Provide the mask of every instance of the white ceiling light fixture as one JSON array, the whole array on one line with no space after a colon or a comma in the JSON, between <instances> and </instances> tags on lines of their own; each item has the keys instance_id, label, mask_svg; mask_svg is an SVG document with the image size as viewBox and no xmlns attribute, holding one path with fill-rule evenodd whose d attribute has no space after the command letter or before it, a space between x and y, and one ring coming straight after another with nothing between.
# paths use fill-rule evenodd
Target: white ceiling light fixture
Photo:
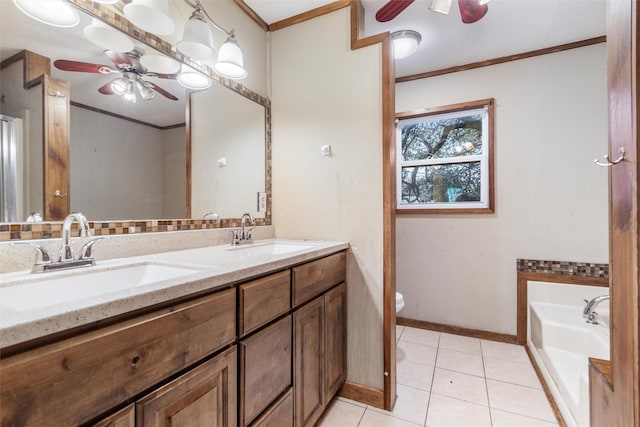
<instances>
[{"instance_id":1,"label":"white ceiling light fixture","mask_svg":"<svg viewBox=\"0 0 640 427\"><path fill-rule=\"evenodd\" d=\"M204 8L199 0L194 3L188 0L184 1L195 10L186 24L182 40L177 43L176 47L179 52L195 60L205 63L216 62L214 68L217 73L224 77L237 80L245 78L247 74L243 62L243 55L235 38L234 30L226 30L214 21ZM228 36L227 40L221 47L216 61L216 54L213 45L213 36L208 23Z\"/></svg>"},{"instance_id":2,"label":"white ceiling light fixture","mask_svg":"<svg viewBox=\"0 0 640 427\"><path fill-rule=\"evenodd\" d=\"M171 35L175 30L175 22L170 18L168 0L132 0L132 2L124 6L123 11L125 16L130 22L144 31L158 35Z\"/></svg>"},{"instance_id":3,"label":"white ceiling light fixture","mask_svg":"<svg viewBox=\"0 0 640 427\"><path fill-rule=\"evenodd\" d=\"M452 0L432 0L431 6L429 8L431 11L447 15L449 14L452 3Z\"/></svg>"},{"instance_id":4,"label":"white ceiling light fixture","mask_svg":"<svg viewBox=\"0 0 640 427\"><path fill-rule=\"evenodd\" d=\"M116 52L128 52L134 49L134 44L132 40L119 31L113 28L101 21L95 18L92 18L92 23L84 28L83 31L85 37L96 45L108 50L112 50Z\"/></svg>"},{"instance_id":5,"label":"white ceiling light fixture","mask_svg":"<svg viewBox=\"0 0 640 427\"><path fill-rule=\"evenodd\" d=\"M66 28L73 27L79 23L80 19L79 15L74 7L62 0L13 0L14 5L23 13L31 18L48 25Z\"/></svg>"},{"instance_id":6,"label":"white ceiling light fixture","mask_svg":"<svg viewBox=\"0 0 640 427\"><path fill-rule=\"evenodd\" d=\"M204 74L194 70L189 67L183 66L183 71L175 78L179 84L187 89L197 91L204 90L210 87L212 83L210 78Z\"/></svg>"},{"instance_id":7,"label":"white ceiling light fixture","mask_svg":"<svg viewBox=\"0 0 640 427\"><path fill-rule=\"evenodd\" d=\"M411 30L402 30L391 33L395 59L400 59L405 58L415 53L421 40L421 36L418 32Z\"/></svg>"}]
</instances>

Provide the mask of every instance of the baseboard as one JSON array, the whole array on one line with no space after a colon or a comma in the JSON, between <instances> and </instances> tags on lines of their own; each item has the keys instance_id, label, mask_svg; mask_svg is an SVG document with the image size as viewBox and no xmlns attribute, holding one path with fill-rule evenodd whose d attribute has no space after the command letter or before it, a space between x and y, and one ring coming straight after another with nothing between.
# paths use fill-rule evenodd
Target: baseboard
<instances>
[{"instance_id":1,"label":"baseboard","mask_svg":"<svg viewBox=\"0 0 640 427\"><path fill-rule=\"evenodd\" d=\"M345 382L338 392L338 396L346 398L379 408L384 409L384 391L353 383Z\"/></svg>"},{"instance_id":2,"label":"baseboard","mask_svg":"<svg viewBox=\"0 0 640 427\"><path fill-rule=\"evenodd\" d=\"M396 324L402 326L406 326L453 334L494 341L513 344L517 344L517 337L513 335L492 332L467 328L430 322L400 317L396 317Z\"/></svg>"}]
</instances>

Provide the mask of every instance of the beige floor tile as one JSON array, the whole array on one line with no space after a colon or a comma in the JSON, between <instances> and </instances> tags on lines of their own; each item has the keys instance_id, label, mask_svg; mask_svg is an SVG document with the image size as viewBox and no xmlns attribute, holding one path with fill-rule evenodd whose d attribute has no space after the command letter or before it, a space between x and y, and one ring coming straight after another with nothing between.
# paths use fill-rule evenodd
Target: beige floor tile
<instances>
[{"instance_id":1,"label":"beige floor tile","mask_svg":"<svg viewBox=\"0 0 640 427\"><path fill-rule=\"evenodd\" d=\"M408 386L424 390L429 391L432 383L434 367L430 365L418 364L404 360L397 363L397 383Z\"/></svg>"},{"instance_id":2,"label":"beige floor tile","mask_svg":"<svg viewBox=\"0 0 640 427\"><path fill-rule=\"evenodd\" d=\"M321 427L358 427L359 423L362 418L366 408L361 406L352 404L343 400L334 399L329 406L326 411L318 426Z\"/></svg>"},{"instance_id":3,"label":"beige floor tile","mask_svg":"<svg viewBox=\"0 0 640 427\"><path fill-rule=\"evenodd\" d=\"M491 427L491 421L489 409L487 406L480 405L441 395L432 393L429 404L426 427L460 427L464 426L483 427Z\"/></svg>"},{"instance_id":4,"label":"beige floor tile","mask_svg":"<svg viewBox=\"0 0 640 427\"><path fill-rule=\"evenodd\" d=\"M523 363L496 359L488 357L484 357L484 363L486 378L541 389L542 387L533 367L530 362Z\"/></svg>"},{"instance_id":5,"label":"beige floor tile","mask_svg":"<svg viewBox=\"0 0 640 427\"><path fill-rule=\"evenodd\" d=\"M443 348L456 351L473 354L481 355L480 339L462 336L450 334L442 333L440 337L440 341L439 348Z\"/></svg>"},{"instance_id":6,"label":"beige floor tile","mask_svg":"<svg viewBox=\"0 0 640 427\"><path fill-rule=\"evenodd\" d=\"M422 427L422 424L417 424L383 413L371 409L367 409L358 427L413 427L418 426Z\"/></svg>"},{"instance_id":7,"label":"beige floor tile","mask_svg":"<svg viewBox=\"0 0 640 427\"><path fill-rule=\"evenodd\" d=\"M493 341L481 340L482 352L484 357L523 363L531 363L524 347L519 345L503 343Z\"/></svg>"},{"instance_id":8,"label":"beige floor tile","mask_svg":"<svg viewBox=\"0 0 640 427\"><path fill-rule=\"evenodd\" d=\"M524 416L502 411L495 409L491 409L491 412L493 427L549 427L558 426L558 424Z\"/></svg>"},{"instance_id":9,"label":"beige floor tile","mask_svg":"<svg viewBox=\"0 0 640 427\"><path fill-rule=\"evenodd\" d=\"M436 367L431 392L440 394L462 400L482 405L488 406L487 392L484 378L474 376L438 368Z\"/></svg>"},{"instance_id":10,"label":"beige floor tile","mask_svg":"<svg viewBox=\"0 0 640 427\"><path fill-rule=\"evenodd\" d=\"M365 403L359 402L354 400L348 399L344 397L338 396L336 396L335 399L358 406L365 407L366 409L367 405Z\"/></svg>"},{"instance_id":11,"label":"beige floor tile","mask_svg":"<svg viewBox=\"0 0 640 427\"><path fill-rule=\"evenodd\" d=\"M440 339L440 333L438 332L427 330L409 327L405 327L400 341L407 341L420 344L429 346L438 347L439 337Z\"/></svg>"},{"instance_id":12,"label":"beige floor tile","mask_svg":"<svg viewBox=\"0 0 640 427\"><path fill-rule=\"evenodd\" d=\"M429 392L399 384L397 386L397 398L392 412L382 410L377 408L369 407L371 409L408 421L418 424L423 425L426 417L429 398Z\"/></svg>"},{"instance_id":13,"label":"beige floor tile","mask_svg":"<svg viewBox=\"0 0 640 427\"><path fill-rule=\"evenodd\" d=\"M399 341L397 348L397 362L404 360L415 363L424 364L434 366L436 361L437 347L428 346L407 341Z\"/></svg>"},{"instance_id":14,"label":"beige floor tile","mask_svg":"<svg viewBox=\"0 0 640 427\"><path fill-rule=\"evenodd\" d=\"M406 327L402 326L396 325L396 342L399 341L405 328Z\"/></svg>"},{"instance_id":15,"label":"beige floor tile","mask_svg":"<svg viewBox=\"0 0 640 427\"><path fill-rule=\"evenodd\" d=\"M547 399L543 390L487 379L487 385L490 407L493 409L497 409L526 416L554 422L555 418Z\"/></svg>"},{"instance_id":16,"label":"beige floor tile","mask_svg":"<svg viewBox=\"0 0 640 427\"><path fill-rule=\"evenodd\" d=\"M475 376L484 377L483 359L480 355L465 353L446 349L441 347L438 351L436 365L437 368L446 369Z\"/></svg>"}]
</instances>

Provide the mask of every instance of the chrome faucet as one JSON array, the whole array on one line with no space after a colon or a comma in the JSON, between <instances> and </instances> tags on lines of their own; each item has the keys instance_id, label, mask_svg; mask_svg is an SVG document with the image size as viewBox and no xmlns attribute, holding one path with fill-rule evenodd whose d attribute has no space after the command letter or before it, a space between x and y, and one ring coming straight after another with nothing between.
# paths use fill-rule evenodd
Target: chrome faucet
<instances>
[{"instance_id":1,"label":"chrome faucet","mask_svg":"<svg viewBox=\"0 0 640 427\"><path fill-rule=\"evenodd\" d=\"M245 229L246 220L249 219L251 225L255 225L255 220L251 213L244 213L241 218L241 230L231 230L232 234L232 238L231 245L239 245L243 241L247 242L251 241L252 237L252 233L253 227L249 227L248 229Z\"/></svg>"},{"instance_id":2,"label":"chrome faucet","mask_svg":"<svg viewBox=\"0 0 640 427\"><path fill-rule=\"evenodd\" d=\"M108 239L105 237L100 237L90 240L82 246L80 255L74 259L71 243L71 229L73 222L78 222L80 229L80 236L87 236L89 231L88 222L85 216L80 213L72 213L64 219L62 230L62 240L57 260L52 261L47 250L43 246L29 242L13 242L12 245L27 245L37 250L40 260L39 262L37 257L31 271L35 273L39 272L52 271L77 267L95 265L95 260L91 255L93 245L99 240Z\"/></svg>"},{"instance_id":3,"label":"chrome faucet","mask_svg":"<svg viewBox=\"0 0 640 427\"><path fill-rule=\"evenodd\" d=\"M85 216L81 213L77 212L73 212L67 216L64 220L62 228L62 240L58 262L73 260L73 255L70 243L71 229L72 224L77 221L79 225L81 237L87 237L89 228L88 222Z\"/></svg>"},{"instance_id":4,"label":"chrome faucet","mask_svg":"<svg viewBox=\"0 0 640 427\"><path fill-rule=\"evenodd\" d=\"M597 318L598 314L595 310L596 306L603 301L611 299L609 295L602 295L594 298L588 301L585 298L586 305L583 311L583 316L586 320L587 323L598 324Z\"/></svg>"}]
</instances>

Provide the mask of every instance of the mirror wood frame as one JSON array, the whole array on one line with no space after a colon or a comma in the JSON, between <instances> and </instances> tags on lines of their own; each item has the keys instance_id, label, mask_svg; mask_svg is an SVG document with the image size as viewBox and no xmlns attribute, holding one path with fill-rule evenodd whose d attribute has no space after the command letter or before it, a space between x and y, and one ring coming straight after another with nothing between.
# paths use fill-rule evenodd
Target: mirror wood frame
<instances>
[{"instance_id":1,"label":"mirror wood frame","mask_svg":"<svg viewBox=\"0 0 640 427\"><path fill-rule=\"evenodd\" d=\"M240 95L263 106L265 110L265 190L267 197L267 207L264 218L256 218L256 226L271 225L271 204L272 200L271 183L271 107L269 99L245 87L239 82L222 77L214 72L211 67L200 64L181 54L168 42L153 34L145 32L132 24L114 10L89 0L65 0L81 11L113 27L134 39L209 76L216 84L220 84ZM187 175L186 202L186 219L163 219L90 221L90 225L97 235L136 233L184 230L214 229L239 226L241 218L223 218L219 220L191 219L191 94L189 94L186 107L186 171ZM42 223L0 223L0 240L26 240L40 238L58 238L61 221L46 221ZM54 132L54 128L50 127L44 130L45 136ZM47 195L43 205L47 205ZM38 228L37 234L33 233Z\"/></svg>"}]
</instances>

